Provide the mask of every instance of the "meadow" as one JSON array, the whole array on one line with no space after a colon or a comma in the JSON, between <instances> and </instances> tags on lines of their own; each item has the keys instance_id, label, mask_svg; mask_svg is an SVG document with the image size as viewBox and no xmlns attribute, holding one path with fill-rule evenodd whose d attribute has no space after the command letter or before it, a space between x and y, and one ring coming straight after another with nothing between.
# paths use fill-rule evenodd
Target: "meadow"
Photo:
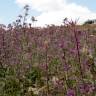
<instances>
[{"instance_id":1,"label":"meadow","mask_svg":"<svg viewBox=\"0 0 96 96\"><path fill-rule=\"evenodd\" d=\"M14 25L10 24L6 27L8 28L6 30L4 26L1 26L0 31L0 96L96 96L96 25L77 25L76 22L70 21L65 20L64 25L58 26L53 25L49 25L46 27L40 28L42 27L37 27L26 24L26 18L27 14L25 14L24 20L22 24L21 23L21 19L17 20ZM26 13L28 10L27 8Z\"/></svg>"}]
</instances>

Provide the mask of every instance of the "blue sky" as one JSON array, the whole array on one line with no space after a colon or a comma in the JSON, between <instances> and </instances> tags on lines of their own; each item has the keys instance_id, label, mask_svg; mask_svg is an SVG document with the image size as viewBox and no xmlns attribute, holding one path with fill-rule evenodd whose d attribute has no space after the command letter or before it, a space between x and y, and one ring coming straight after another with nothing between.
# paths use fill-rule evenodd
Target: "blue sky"
<instances>
[{"instance_id":1,"label":"blue sky","mask_svg":"<svg viewBox=\"0 0 96 96\"><path fill-rule=\"evenodd\" d=\"M23 6L20 7L20 5L19 7L15 0L1 0L0 7L0 23L7 24L11 23L16 20L16 19L18 16L18 15L23 13ZM30 14L34 15L35 16L36 16L40 13L33 10L30 10Z\"/></svg>"},{"instance_id":2,"label":"blue sky","mask_svg":"<svg viewBox=\"0 0 96 96\"><path fill-rule=\"evenodd\" d=\"M87 7L92 11L96 12L96 0L70 0L68 1L75 2L79 5L82 5Z\"/></svg>"},{"instance_id":3,"label":"blue sky","mask_svg":"<svg viewBox=\"0 0 96 96\"><path fill-rule=\"evenodd\" d=\"M39 19L38 24L39 25L50 24L54 23L55 24L59 24L63 18L64 17L69 16L67 17L73 19L77 18L81 18L82 19L81 22L90 18L96 18L96 6L95 4L96 0L48 0L50 1L46 0L38 0L40 1L36 0L1 0L0 5L0 23L7 24L12 22L16 19L19 14L23 12L23 5L25 4L29 4L32 10L30 10L30 14L31 16L35 16ZM28 21L30 22L30 18ZM72 18L71 16L72 13ZM86 16L87 14L87 18ZM89 14L89 17L88 16Z\"/></svg>"}]
</instances>

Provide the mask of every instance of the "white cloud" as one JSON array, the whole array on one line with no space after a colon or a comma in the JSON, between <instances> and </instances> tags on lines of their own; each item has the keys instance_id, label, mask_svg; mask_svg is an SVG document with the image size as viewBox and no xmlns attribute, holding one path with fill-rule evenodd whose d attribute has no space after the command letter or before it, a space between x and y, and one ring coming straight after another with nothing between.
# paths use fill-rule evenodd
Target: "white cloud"
<instances>
[{"instance_id":1,"label":"white cloud","mask_svg":"<svg viewBox=\"0 0 96 96\"><path fill-rule=\"evenodd\" d=\"M16 0L17 3L21 5L23 5L27 4L31 5L32 8L38 11L44 12L45 11L59 10L62 9L66 2L66 0L62 1L64 0Z\"/></svg>"},{"instance_id":2,"label":"white cloud","mask_svg":"<svg viewBox=\"0 0 96 96\"><path fill-rule=\"evenodd\" d=\"M79 23L82 23L88 19L95 19L96 17L96 13L92 12L85 6L78 5L75 3L70 3L66 2L69 0L16 0L16 3L20 5L22 5L29 4L32 8L33 9L37 11L40 11L41 14L35 18L39 19L38 20L37 25L43 26L45 24L57 24L55 25L61 24L63 19L66 17L70 19L75 20L79 18Z\"/></svg>"}]
</instances>

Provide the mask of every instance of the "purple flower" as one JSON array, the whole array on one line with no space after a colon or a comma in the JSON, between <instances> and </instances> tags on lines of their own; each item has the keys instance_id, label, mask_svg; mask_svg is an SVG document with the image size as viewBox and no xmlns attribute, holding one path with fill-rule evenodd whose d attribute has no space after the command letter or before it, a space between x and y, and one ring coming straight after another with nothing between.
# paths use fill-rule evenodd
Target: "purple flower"
<instances>
[{"instance_id":1,"label":"purple flower","mask_svg":"<svg viewBox=\"0 0 96 96\"><path fill-rule=\"evenodd\" d=\"M83 94L89 93L93 91L94 88L92 84L88 83L83 83L85 84L80 84L79 89L80 87L80 92Z\"/></svg>"},{"instance_id":2,"label":"purple flower","mask_svg":"<svg viewBox=\"0 0 96 96\"><path fill-rule=\"evenodd\" d=\"M72 89L68 89L67 91L67 95L65 96L75 96L75 91Z\"/></svg>"},{"instance_id":3,"label":"purple flower","mask_svg":"<svg viewBox=\"0 0 96 96\"><path fill-rule=\"evenodd\" d=\"M59 47L63 49L66 49L68 44L68 41L67 41L63 39L59 42Z\"/></svg>"},{"instance_id":4,"label":"purple flower","mask_svg":"<svg viewBox=\"0 0 96 96\"><path fill-rule=\"evenodd\" d=\"M64 64L64 71L68 71L71 67L67 64Z\"/></svg>"}]
</instances>

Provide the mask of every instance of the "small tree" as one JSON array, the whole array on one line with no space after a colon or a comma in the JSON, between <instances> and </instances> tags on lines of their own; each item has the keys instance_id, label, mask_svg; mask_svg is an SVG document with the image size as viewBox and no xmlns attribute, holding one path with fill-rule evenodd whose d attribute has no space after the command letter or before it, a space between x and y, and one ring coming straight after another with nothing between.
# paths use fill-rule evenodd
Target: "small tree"
<instances>
[{"instance_id":1,"label":"small tree","mask_svg":"<svg viewBox=\"0 0 96 96\"><path fill-rule=\"evenodd\" d=\"M88 20L86 21L85 21L83 25L89 24L93 24L95 22L92 20Z\"/></svg>"}]
</instances>

